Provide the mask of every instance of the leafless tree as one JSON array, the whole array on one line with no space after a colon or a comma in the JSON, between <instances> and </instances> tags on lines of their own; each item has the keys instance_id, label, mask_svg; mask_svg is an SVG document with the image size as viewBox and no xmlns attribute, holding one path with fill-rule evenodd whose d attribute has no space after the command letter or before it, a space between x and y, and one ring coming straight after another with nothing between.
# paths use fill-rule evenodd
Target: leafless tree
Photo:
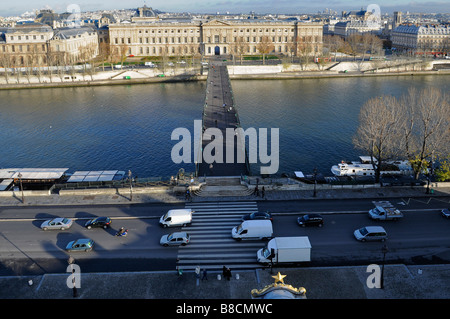
<instances>
[{"instance_id":1,"label":"leafless tree","mask_svg":"<svg viewBox=\"0 0 450 319\"><path fill-rule=\"evenodd\" d=\"M418 179L421 173L425 171L429 163L433 164L436 157L449 155L450 149L450 107L449 94L443 93L438 89L431 87L420 91L414 89L410 89L407 94L402 97L399 104L400 111L403 115L401 126L403 133L403 149L413 168L415 178Z\"/></svg>"},{"instance_id":2,"label":"leafless tree","mask_svg":"<svg viewBox=\"0 0 450 319\"><path fill-rule=\"evenodd\" d=\"M398 138L399 134L400 116L399 111L398 102L394 97L388 96L382 96L369 99L363 106L360 111L359 118L359 125L353 139L353 143L355 147L364 151L372 158L372 162L375 172L375 178L376 182L380 182L381 169L386 161L398 155L399 145L400 142Z\"/></svg>"},{"instance_id":3,"label":"leafless tree","mask_svg":"<svg viewBox=\"0 0 450 319\"><path fill-rule=\"evenodd\" d=\"M242 65L242 57L248 50L249 46L247 42L244 37L240 36L241 37L237 37L236 41L232 42L230 47L233 55L238 55L240 60L240 64Z\"/></svg>"},{"instance_id":4,"label":"leafless tree","mask_svg":"<svg viewBox=\"0 0 450 319\"><path fill-rule=\"evenodd\" d=\"M257 45L257 50L262 54L263 58L263 64L265 64L265 57L266 55L274 50L274 45L271 39L267 36L263 36L261 39L261 40Z\"/></svg>"}]
</instances>

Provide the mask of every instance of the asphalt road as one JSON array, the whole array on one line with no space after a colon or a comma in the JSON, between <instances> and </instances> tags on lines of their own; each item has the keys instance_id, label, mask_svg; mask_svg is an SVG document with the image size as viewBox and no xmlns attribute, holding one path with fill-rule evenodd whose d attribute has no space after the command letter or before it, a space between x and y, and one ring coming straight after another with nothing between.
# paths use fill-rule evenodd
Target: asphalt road
<instances>
[{"instance_id":1,"label":"asphalt road","mask_svg":"<svg viewBox=\"0 0 450 319\"><path fill-rule=\"evenodd\" d=\"M89 272L156 270L174 270L176 265L177 247L160 247L159 242L162 235L179 229L163 229L158 224L159 217L174 205L152 205L95 206L87 207L48 207L0 208L0 275L36 274L66 271L68 255L64 250L67 243L77 238L91 238L96 242L95 251L88 253L72 253L79 265ZM385 243L389 250L385 257L388 262L400 262L408 264L434 262L450 262L450 221L440 216L439 211L447 205L439 201L414 200L401 204L401 199L392 200L404 213L405 217L399 221L372 221L365 212L374 205L370 200L340 200L276 202L259 203L260 210L268 210L274 213L274 236L309 236L312 246L312 266L380 263L383 257L381 249L384 243L374 242L360 243L353 238L353 231L358 228L370 225L382 225L388 233L388 239ZM39 226L44 220L56 216L75 218L74 225L68 231L42 231ZM298 227L295 218L308 211L322 212L324 216L324 227ZM83 224L91 217L108 215L113 219L112 229L86 229ZM129 235L125 238L114 237L115 231L123 226L129 229Z\"/></svg>"}]
</instances>

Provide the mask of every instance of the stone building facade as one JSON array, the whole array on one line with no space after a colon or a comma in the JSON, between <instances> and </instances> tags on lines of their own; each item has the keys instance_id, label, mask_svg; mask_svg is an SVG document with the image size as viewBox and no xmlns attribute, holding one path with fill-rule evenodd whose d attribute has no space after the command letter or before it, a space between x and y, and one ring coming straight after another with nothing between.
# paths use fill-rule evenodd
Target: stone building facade
<instances>
[{"instance_id":1,"label":"stone building facade","mask_svg":"<svg viewBox=\"0 0 450 319\"><path fill-rule=\"evenodd\" d=\"M409 25L405 24L399 26L393 30L391 36L392 46L398 50L417 54L421 54L425 53L430 54L448 54L450 51L450 25Z\"/></svg>"},{"instance_id":2,"label":"stone building facade","mask_svg":"<svg viewBox=\"0 0 450 319\"><path fill-rule=\"evenodd\" d=\"M311 56L318 56L322 54L323 36L323 23L305 23L294 21L246 20L220 20L214 19L206 21L162 21L117 23L109 25L109 35L112 51L125 48L128 55L141 56L159 56L166 55L170 56L191 55L199 54L207 56L223 54L232 54L238 51L237 46L241 46L242 55L259 55L258 44L268 39L273 47L272 54L297 55L298 43L307 44L311 47Z\"/></svg>"}]
</instances>

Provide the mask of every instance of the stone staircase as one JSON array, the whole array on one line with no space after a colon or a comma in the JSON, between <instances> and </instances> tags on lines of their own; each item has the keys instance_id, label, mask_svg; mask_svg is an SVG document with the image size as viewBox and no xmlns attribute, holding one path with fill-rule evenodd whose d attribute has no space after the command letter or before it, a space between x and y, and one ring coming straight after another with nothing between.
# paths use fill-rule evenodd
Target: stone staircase
<instances>
[{"instance_id":1,"label":"stone staircase","mask_svg":"<svg viewBox=\"0 0 450 319\"><path fill-rule=\"evenodd\" d=\"M194 195L201 197L217 197L234 196L238 196L242 197L251 195L253 193L253 189L249 189L246 185L242 185L239 177L207 177L206 182L198 191L194 191Z\"/></svg>"}]
</instances>

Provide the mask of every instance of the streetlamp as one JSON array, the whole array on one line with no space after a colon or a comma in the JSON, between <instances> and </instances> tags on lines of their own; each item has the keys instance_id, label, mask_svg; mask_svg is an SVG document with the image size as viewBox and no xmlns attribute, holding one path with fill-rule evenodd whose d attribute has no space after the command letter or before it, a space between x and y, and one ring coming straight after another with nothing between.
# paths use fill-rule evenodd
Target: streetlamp
<instances>
[{"instance_id":1,"label":"streetlamp","mask_svg":"<svg viewBox=\"0 0 450 319\"><path fill-rule=\"evenodd\" d=\"M317 168L314 168L313 173L314 171L314 186L313 197L316 197L317 193L316 187L317 185Z\"/></svg>"},{"instance_id":2,"label":"streetlamp","mask_svg":"<svg viewBox=\"0 0 450 319\"><path fill-rule=\"evenodd\" d=\"M20 185L22 199L22 203L24 203L24 193L23 189L22 180L23 175L19 172L18 176Z\"/></svg>"},{"instance_id":3,"label":"streetlamp","mask_svg":"<svg viewBox=\"0 0 450 319\"><path fill-rule=\"evenodd\" d=\"M388 248L385 243L382 248L383 258L382 268L381 273L380 288L383 289L384 287L384 271L385 261L386 253L388 252Z\"/></svg>"},{"instance_id":4,"label":"streetlamp","mask_svg":"<svg viewBox=\"0 0 450 319\"><path fill-rule=\"evenodd\" d=\"M128 172L128 175L130 183L130 201L132 201L132 173L130 169Z\"/></svg>"}]
</instances>

